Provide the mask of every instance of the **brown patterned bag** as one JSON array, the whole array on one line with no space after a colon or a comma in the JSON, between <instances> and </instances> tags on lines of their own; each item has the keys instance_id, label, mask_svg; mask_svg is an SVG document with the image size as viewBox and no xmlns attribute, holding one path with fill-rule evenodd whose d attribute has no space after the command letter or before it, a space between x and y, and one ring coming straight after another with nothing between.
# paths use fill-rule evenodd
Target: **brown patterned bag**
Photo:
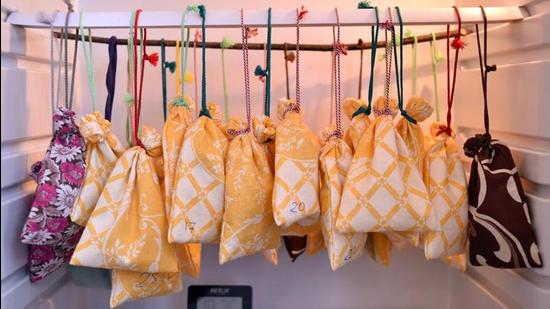
<instances>
[{"instance_id":1,"label":"brown patterned bag","mask_svg":"<svg viewBox=\"0 0 550 309\"><path fill-rule=\"evenodd\" d=\"M487 98L487 73L496 70L496 66L487 66L487 24L484 10L482 9L484 20L484 56L482 57L478 25L476 31L480 62L484 100L485 133L468 139L464 146L465 154L473 159L468 190L469 200L470 236L469 255L470 263L475 266L489 266L501 268L525 268L542 267L542 262L531 222L527 200L523 190L518 172L508 147L497 140L492 139L489 130L489 124Z\"/></svg>"}]
</instances>

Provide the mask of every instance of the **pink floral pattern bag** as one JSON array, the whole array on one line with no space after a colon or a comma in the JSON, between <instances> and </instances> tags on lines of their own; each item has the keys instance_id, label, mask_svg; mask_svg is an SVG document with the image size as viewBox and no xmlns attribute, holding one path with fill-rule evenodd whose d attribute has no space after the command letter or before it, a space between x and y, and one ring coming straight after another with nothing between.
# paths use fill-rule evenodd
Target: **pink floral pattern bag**
<instances>
[{"instance_id":1,"label":"pink floral pattern bag","mask_svg":"<svg viewBox=\"0 0 550 309\"><path fill-rule=\"evenodd\" d=\"M82 227L71 222L69 216L83 180L85 172L85 142L74 122L74 112L59 106L53 114L54 134L44 160L34 163L31 169L31 176L38 184L30 212L21 235L22 243L30 245L29 264L31 281L38 281L62 266L64 262L70 259L82 233Z\"/></svg>"}]
</instances>

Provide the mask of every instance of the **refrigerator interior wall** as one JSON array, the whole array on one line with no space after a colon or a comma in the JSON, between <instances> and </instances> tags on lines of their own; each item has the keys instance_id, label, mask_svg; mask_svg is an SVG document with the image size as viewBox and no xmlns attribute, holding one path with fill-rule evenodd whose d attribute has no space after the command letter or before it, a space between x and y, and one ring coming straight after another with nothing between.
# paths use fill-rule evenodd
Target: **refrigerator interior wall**
<instances>
[{"instance_id":1,"label":"refrigerator interior wall","mask_svg":"<svg viewBox=\"0 0 550 309\"><path fill-rule=\"evenodd\" d=\"M218 266L216 246L204 246L201 278L197 280L185 278L185 284L245 284L253 286L255 308L404 308L547 308L550 303L550 269L516 271L472 268L463 274L437 261L425 261L420 250L410 248L394 251L390 268L377 265L365 256L336 272L331 272L325 252L313 257L302 256L296 263L290 263L281 249L279 267L270 266L261 257L247 257L223 266ZM109 290L76 287L64 269L36 284L29 283L25 267L27 251L18 238L35 186L27 176L30 165L41 158L49 142L51 127L49 99L49 34L46 30L16 29L2 22L2 80L1 105L2 129L1 214L2 308L104 308L108 306ZM550 232L548 222L550 218L550 126L549 78L550 33L549 1L524 1L518 5L527 5L532 15L527 21L502 26L490 31L490 62L500 66L490 79L491 120L495 135L513 147L516 162L525 180L543 258L547 265L550 261ZM317 132L330 121L330 54L302 53L302 92L307 123ZM481 129L482 105L475 37L469 36L469 45L462 54L454 113L462 137L468 137ZM144 121L161 128L160 75L157 68L149 67L146 72L148 78L144 90ZM168 10L181 9L180 5L168 0L158 1L89 1L78 2L79 10L126 10L139 6L147 11L162 8ZM240 51L231 51L226 54L229 71L237 77L230 79L230 99L233 114L243 114L241 56ZM419 46L418 72L418 87L422 95L433 102L433 90L429 60L427 43ZM182 293L125 304L120 308L186 308L186 288ZM343 58L342 91L346 96L356 96L359 59L357 52ZM222 103L219 51L210 51L208 57L209 97ZM91 110L84 63L80 51L76 109L78 115ZM94 45L94 55L99 103L105 96L104 73L107 63L106 46ZM284 94L284 69L281 53L273 52L273 107ZM64 10L61 2L8 0L1 4L22 10ZM253 8L268 7L268 1L235 1L224 4L213 1L204 1L207 7L225 9L238 7ZM330 43L332 37L330 29L303 29L305 41ZM359 36L367 41L371 31L354 27L343 29L343 42L355 42ZM125 108L122 101L116 101L114 110L115 132L122 137ZM293 41L295 29L275 29L273 42ZM405 96L410 95L410 48L405 48ZM209 40L219 40L224 34L239 38L240 29L209 31ZM254 113L258 113L262 95L261 84L253 80ZM414 6L451 6L454 1L414 0ZM125 87L125 70L118 69L116 97L122 98ZM178 30L152 30L151 37L177 38ZM377 63L375 94L382 93L383 64ZM444 68L440 67L439 73L441 103L445 98ZM251 52L251 66L263 62L262 52ZM410 1L377 1L377 5L412 5ZM441 27L414 27L416 33L445 30ZM125 66L125 47L119 47L119 69ZM339 7L354 7L357 1L338 1ZM296 3L287 0L278 2L277 7L293 7ZM308 7L320 7L318 1L301 1ZM107 36L114 33L99 29L94 35ZM492 5L512 5L510 1L493 1ZM262 43L265 38L262 33L253 41ZM460 1L459 5L478 5L470 1ZM168 50L168 59L174 59L174 50ZM119 37L126 37L126 30L116 32ZM439 50L444 51L444 42L438 42ZM174 76L170 75L168 85L173 85ZM291 65L291 86L295 79ZM366 95L366 82L362 95Z\"/></svg>"}]
</instances>

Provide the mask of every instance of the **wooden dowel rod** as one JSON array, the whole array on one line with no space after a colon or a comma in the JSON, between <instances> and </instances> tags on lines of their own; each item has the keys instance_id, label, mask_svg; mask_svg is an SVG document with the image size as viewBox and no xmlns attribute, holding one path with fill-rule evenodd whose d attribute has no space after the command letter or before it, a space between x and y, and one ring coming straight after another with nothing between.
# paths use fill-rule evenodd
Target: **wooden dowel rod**
<instances>
[{"instance_id":1,"label":"wooden dowel rod","mask_svg":"<svg viewBox=\"0 0 550 309\"><path fill-rule=\"evenodd\" d=\"M323 51L330 52L333 48L331 44L300 44L300 51ZM363 42L363 44L353 43L347 45L348 50L352 50L371 49L371 42ZM255 50L263 50L265 43L248 43L248 49ZM417 35L418 42L427 42L432 40L432 34ZM106 44L109 42L109 38L92 36L92 42ZM213 49L220 49L220 42L206 42L206 48ZM272 50L284 50L284 43L274 43L272 46ZM445 32L439 32L435 34L437 40L446 39L448 34ZM147 46L160 46L160 40L147 40ZM412 44L414 40L411 36L403 39L403 44L406 45ZM165 40L164 42L165 46L175 46L176 40ZM240 50L243 48L239 42L226 49L235 49ZM117 39L117 45L127 45L127 38L122 39ZM296 45L295 44L287 43L287 50L296 50ZM378 41L378 48L385 47L386 43L385 41ZM467 35L473 31L466 29L462 29L462 35ZM69 33L68 38L72 40L76 38L76 34ZM449 35L453 37L458 33L454 29ZM60 38L61 36L61 32L54 32L55 37ZM86 41L88 41L89 37L85 36Z\"/></svg>"}]
</instances>

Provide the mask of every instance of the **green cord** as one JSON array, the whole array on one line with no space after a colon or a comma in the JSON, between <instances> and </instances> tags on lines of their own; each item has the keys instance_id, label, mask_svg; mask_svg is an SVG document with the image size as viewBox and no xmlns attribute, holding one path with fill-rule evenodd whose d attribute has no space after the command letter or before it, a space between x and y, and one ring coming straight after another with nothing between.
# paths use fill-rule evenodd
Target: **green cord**
<instances>
[{"instance_id":1,"label":"green cord","mask_svg":"<svg viewBox=\"0 0 550 309\"><path fill-rule=\"evenodd\" d=\"M435 109L436 113L436 119L439 123L440 119L440 113L439 102L438 87L437 70L436 66L439 61L436 48L436 38L434 33L432 31L432 40L430 43L431 57L432 73L434 84Z\"/></svg>"},{"instance_id":2,"label":"green cord","mask_svg":"<svg viewBox=\"0 0 550 309\"><path fill-rule=\"evenodd\" d=\"M161 67L162 89L162 99L163 113L164 121L166 121L167 115L167 87L166 85L167 81L165 62L166 62L165 47L165 42L163 38L162 37L160 41L161 53Z\"/></svg>"},{"instance_id":3,"label":"green cord","mask_svg":"<svg viewBox=\"0 0 550 309\"><path fill-rule=\"evenodd\" d=\"M370 116L373 97L374 81L374 68L376 60L376 55L378 44L377 46L379 31L379 16L378 7L374 7L376 19L376 26L371 27L371 61L370 74L368 94L368 106L365 112Z\"/></svg>"},{"instance_id":4,"label":"green cord","mask_svg":"<svg viewBox=\"0 0 550 309\"><path fill-rule=\"evenodd\" d=\"M416 125L416 120L409 115L403 108L403 43L403 25L401 13L399 7L395 7L399 21L399 61L397 57L398 57L397 46L395 46L394 51L395 64L396 74L396 78L398 97L398 106L402 116L410 122ZM393 42L397 44L396 40L395 31L392 31L392 38Z\"/></svg>"},{"instance_id":5,"label":"green cord","mask_svg":"<svg viewBox=\"0 0 550 309\"><path fill-rule=\"evenodd\" d=\"M271 6L268 10L267 38L267 45L266 50L267 48L266 63L266 77L265 94L264 111L264 115L270 116L270 104L271 78L271 37L272 27L271 22L272 10Z\"/></svg>"},{"instance_id":6,"label":"green cord","mask_svg":"<svg viewBox=\"0 0 550 309\"><path fill-rule=\"evenodd\" d=\"M88 81L89 83L89 90L91 95L92 103L92 111L96 111L96 91L95 80L91 56L92 52L92 40L91 29L88 28L89 44L89 52L86 46L86 42L84 34L83 22L83 18L84 12L80 12L79 21L79 25L80 33L81 37L82 47L84 54L86 64Z\"/></svg>"},{"instance_id":7,"label":"green cord","mask_svg":"<svg viewBox=\"0 0 550 309\"><path fill-rule=\"evenodd\" d=\"M226 77L225 62L225 54L224 52L225 48L221 48L221 54L222 74L223 89L224 105L224 116L226 123L229 122L230 115L229 110L228 96L227 83Z\"/></svg>"},{"instance_id":8,"label":"green cord","mask_svg":"<svg viewBox=\"0 0 550 309\"><path fill-rule=\"evenodd\" d=\"M125 101L128 106L134 103L135 98L133 98L131 87L132 87L132 82L133 74L135 70L133 62L133 54L132 50L133 44L133 27L134 25L136 12L134 10L131 14L129 29L129 33L127 41L127 63L128 81L127 90L128 92L125 96ZM126 122L126 139L129 146L133 146L133 139L132 137L130 113L127 113Z\"/></svg>"},{"instance_id":9,"label":"green cord","mask_svg":"<svg viewBox=\"0 0 550 309\"><path fill-rule=\"evenodd\" d=\"M206 33L205 28L206 10L204 5L199 5L199 14L202 19L201 27L202 29L202 75L201 86L202 90L201 97L201 109L200 116L206 116L211 118L210 112L208 111L206 101Z\"/></svg>"}]
</instances>

